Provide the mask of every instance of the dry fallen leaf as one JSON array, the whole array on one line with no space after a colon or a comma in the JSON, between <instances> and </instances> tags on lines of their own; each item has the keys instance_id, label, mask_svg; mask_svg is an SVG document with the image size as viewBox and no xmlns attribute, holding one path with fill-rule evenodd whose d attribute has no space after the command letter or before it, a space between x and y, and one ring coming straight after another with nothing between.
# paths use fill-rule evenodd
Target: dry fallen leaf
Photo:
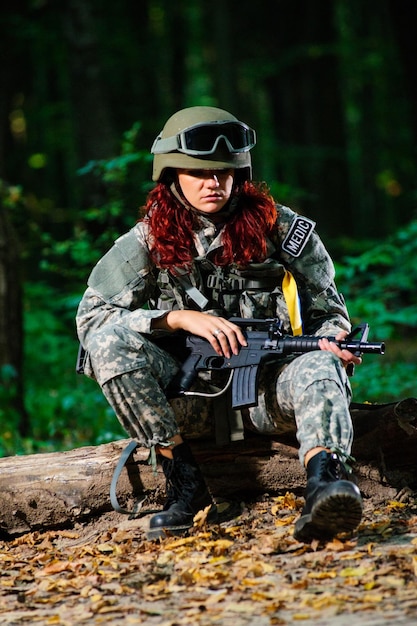
<instances>
[{"instance_id":1,"label":"dry fallen leaf","mask_svg":"<svg viewBox=\"0 0 417 626\"><path fill-rule=\"evenodd\" d=\"M111 516L111 523L97 521L72 531L35 532L8 542L0 542L0 619L5 626L23 623L112 626L121 622L126 626L147 623L151 626L184 626L214 623L247 626L259 618L268 618L270 626L314 619L318 624L323 616L352 613L352 622L359 623L362 613L368 618L373 614L383 620L388 613L406 617L416 611L417 553L417 524L416 505L399 506L393 501L375 510L370 503L357 538L336 538L326 543L316 540L310 544L298 543L293 536L293 522L300 509L298 497L288 493L246 506L244 515L228 525L207 525L204 513L196 519L197 524L187 537L169 537L157 542L147 541L142 527L116 515Z\"/></svg>"}]
</instances>

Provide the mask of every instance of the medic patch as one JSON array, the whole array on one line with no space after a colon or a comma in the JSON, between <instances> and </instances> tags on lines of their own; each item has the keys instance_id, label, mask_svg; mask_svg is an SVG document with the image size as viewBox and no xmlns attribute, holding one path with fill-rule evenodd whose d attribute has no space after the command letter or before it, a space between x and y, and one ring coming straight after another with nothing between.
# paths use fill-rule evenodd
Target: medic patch
<instances>
[{"instance_id":1,"label":"medic patch","mask_svg":"<svg viewBox=\"0 0 417 626\"><path fill-rule=\"evenodd\" d=\"M299 257L301 253L308 241L316 223L312 220L308 218L300 216L294 219L286 236L282 244L282 250L293 257Z\"/></svg>"}]
</instances>

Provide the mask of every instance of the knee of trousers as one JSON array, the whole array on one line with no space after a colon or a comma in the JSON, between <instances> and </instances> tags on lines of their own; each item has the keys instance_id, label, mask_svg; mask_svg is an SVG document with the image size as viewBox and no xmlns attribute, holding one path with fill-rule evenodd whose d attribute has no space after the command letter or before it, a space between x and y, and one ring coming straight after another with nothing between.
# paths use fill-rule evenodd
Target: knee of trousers
<instances>
[{"instance_id":1,"label":"knee of trousers","mask_svg":"<svg viewBox=\"0 0 417 626\"><path fill-rule=\"evenodd\" d=\"M291 362L279 379L283 380L287 377L294 378L307 388L311 384L321 381L330 380L336 383L344 389L350 390L350 383L345 369L339 357L332 353L327 351L315 351L301 355Z\"/></svg>"},{"instance_id":2,"label":"knee of trousers","mask_svg":"<svg viewBox=\"0 0 417 626\"><path fill-rule=\"evenodd\" d=\"M89 340L88 349L95 374L100 385L111 379L128 372L141 369L147 369L160 381L169 381L178 369L178 365L174 358L157 346L145 336L119 325L112 325L100 330Z\"/></svg>"},{"instance_id":3,"label":"knee of trousers","mask_svg":"<svg viewBox=\"0 0 417 626\"><path fill-rule=\"evenodd\" d=\"M139 354L143 351L144 339L142 335L118 325L110 325L103 328L96 332L89 338L88 345L88 352L94 361L104 359L107 361L111 360L113 361Z\"/></svg>"},{"instance_id":4,"label":"knee of trousers","mask_svg":"<svg viewBox=\"0 0 417 626\"><path fill-rule=\"evenodd\" d=\"M145 340L142 335L121 326L113 325L109 325L104 327L89 337L87 348L95 376L100 385L113 378L129 371L143 368L149 366L149 354L145 353L144 346Z\"/></svg>"}]
</instances>

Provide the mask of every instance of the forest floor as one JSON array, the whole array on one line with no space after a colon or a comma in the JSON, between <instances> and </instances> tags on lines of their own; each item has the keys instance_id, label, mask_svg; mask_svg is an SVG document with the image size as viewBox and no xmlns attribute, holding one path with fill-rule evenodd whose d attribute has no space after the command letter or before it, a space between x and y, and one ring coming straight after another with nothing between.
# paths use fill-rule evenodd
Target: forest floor
<instances>
[{"instance_id":1,"label":"forest floor","mask_svg":"<svg viewBox=\"0 0 417 626\"><path fill-rule=\"evenodd\" d=\"M155 542L147 541L145 532L150 518L134 519L112 512L69 529L37 531L0 543L0 623L4 625L98 625L127 626L141 624L152 626L269 626L299 623L308 626L375 626L399 624L417 624L417 504L414 497L382 502L377 497L366 500L364 516L356 537L340 537L328 543L301 544L293 538L293 523L299 514L303 501L290 492L281 496L267 496L245 504L241 515L233 521L214 526L205 526L203 517L186 538L171 537Z\"/></svg>"}]
</instances>

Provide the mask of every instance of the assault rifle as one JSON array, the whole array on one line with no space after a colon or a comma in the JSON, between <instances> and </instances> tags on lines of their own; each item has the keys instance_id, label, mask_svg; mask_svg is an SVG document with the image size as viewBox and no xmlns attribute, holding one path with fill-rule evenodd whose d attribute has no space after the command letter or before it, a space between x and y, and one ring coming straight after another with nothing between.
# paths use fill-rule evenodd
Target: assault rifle
<instances>
[{"instance_id":1,"label":"assault rifle","mask_svg":"<svg viewBox=\"0 0 417 626\"><path fill-rule=\"evenodd\" d=\"M259 366L263 363L279 360L286 356L319 350L319 340L324 337L306 335L294 336L282 335L282 322L276 318L263 320L259 319L230 318L230 321L242 327L247 340L247 346L241 346L238 354L228 358L218 355L207 340L195 335L187 335L186 346L189 354L170 386L168 392L169 397L176 397L186 395L200 395L189 390L199 371L216 370L231 370L231 376L224 390L232 383L232 405L235 410L257 405L258 393L258 380ZM338 341L333 337L326 337L342 349L346 349L358 356L364 353L385 354L385 342L368 343L369 324L358 324L343 341Z\"/></svg>"}]
</instances>

